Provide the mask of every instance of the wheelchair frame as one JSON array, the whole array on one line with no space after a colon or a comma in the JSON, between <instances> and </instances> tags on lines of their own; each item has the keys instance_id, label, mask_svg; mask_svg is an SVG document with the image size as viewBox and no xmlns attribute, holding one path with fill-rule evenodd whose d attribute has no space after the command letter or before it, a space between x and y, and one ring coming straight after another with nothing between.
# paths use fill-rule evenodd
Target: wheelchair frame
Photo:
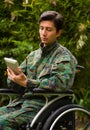
<instances>
[{"instance_id":1,"label":"wheelchair frame","mask_svg":"<svg viewBox=\"0 0 90 130\"><path fill-rule=\"evenodd\" d=\"M76 110L82 112L84 112L90 119L89 115L90 117L90 112L86 109L81 106L74 104L74 94L71 90L66 92L56 93L49 93L45 92L42 90L37 91L39 90L35 91L35 95L43 95L46 99L46 103L42 109L38 112L32 121L29 126L29 129L27 130L34 130L34 127L36 122L38 122L38 125L36 129L35 127L35 130L65 130L63 129L68 130L76 130L75 127L75 112ZM63 121L62 120L62 118L65 114L65 117L67 114L68 118L66 118L67 121L68 119L67 123L68 121L67 128L65 125L64 127L62 123L61 125L62 125L60 129L55 129L54 127L58 121L59 120ZM56 106L53 110L52 108L51 115L47 114L49 113L48 112L44 111L50 109L50 106L53 106L53 103L55 103L54 106L58 100L59 101L57 105L58 105L58 109ZM44 121L45 123L43 127L42 128L43 122L43 121L39 119L41 119L41 115L44 114L49 115L48 117L49 118L45 120L44 118ZM47 98L49 96L47 95L56 96L55 98L49 101ZM84 130L88 130L88 126L90 129L89 123L90 125L90 123L89 121L87 126L87 123L84 128ZM60 105L61 101L63 101L64 98L66 98L65 100L67 101L62 105ZM51 122L51 126L46 124L50 124ZM68 100L71 102L67 102ZM68 117L69 118L71 119L69 120ZM40 92L42 91L43 91L44 92Z\"/></svg>"},{"instance_id":2,"label":"wheelchair frame","mask_svg":"<svg viewBox=\"0 0 90 130\"><path fill-rule=\"evenodd\" d=\"M36 121L42 118L39 116L42 115L45 111L46 113L46 110L50 109L50 107L54 104L55 106L57 101L58 107L60 105L58 103L60 103L59 99L60 100L66 97L67 97L71 100L70 103L74 101L74 95L72 91L63 92L57 93L47 92L42 89L38 89L40 90L37 89L35 90L34 91L34 95L39 95L40 97L40 95L45 97L46 101L46 103L43 107L42 109L41 107L41 109L36 115L32 121L30 125L30 127L33 127ZM52 96L54 98L49 101L49 96ZM51 110L53 111L54 109L54 111L58 108L54 106L55 107Z\"/></svg>"}]
</instances>

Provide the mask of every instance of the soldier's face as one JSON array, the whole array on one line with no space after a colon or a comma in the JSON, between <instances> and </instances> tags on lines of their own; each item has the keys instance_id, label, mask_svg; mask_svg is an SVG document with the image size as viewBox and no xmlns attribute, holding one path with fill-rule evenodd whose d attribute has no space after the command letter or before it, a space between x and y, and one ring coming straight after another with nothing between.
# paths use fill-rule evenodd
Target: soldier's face
<instances>
[{"instance_id":1,"label":"soldier's face","mask_svg":"<svg viewBox=\"0 0 90 130\"><path fill-rule=\"evenodd\" d=\"M61 32L59 30L57 33L56 27L54 25L53 21L41 21L40 23L39 32L41 40L41 41L45 46L50 44L56 41L57 37L59 36Z\"/></svg>"}]
</instances>

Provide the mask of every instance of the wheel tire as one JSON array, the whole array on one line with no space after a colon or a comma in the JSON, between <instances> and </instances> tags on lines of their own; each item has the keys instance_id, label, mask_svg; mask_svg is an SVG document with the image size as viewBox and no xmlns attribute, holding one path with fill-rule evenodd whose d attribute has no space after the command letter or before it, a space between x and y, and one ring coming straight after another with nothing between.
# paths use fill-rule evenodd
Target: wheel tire
<instances>
[{"instance_id":1,"label":"wheel tire","mask_svg":"<svg viewBox=\"0 0 90 130\"><path fill-rule=\"evenodd\" d=\"M44 125L42 130L55 130L51 128L52 125L56 119L57 120L57 119L60 120L63 115L65 116L65 114L67 114L69 110L69 113L79 109L78 110L84 112L86 114L90 116L90 112L84 108L78 105L75 104L69 104L69 105L66 105L56 110L46 121ZM72 129L72 130L75 130L75 128ZM59 130L60 130L60 127ZM61 116L61 117L60 116ZM59 117L60 117L60 118ZM57 121L56 122L57 122ZM62 129L61 129L62 130ZM88 130L88 129L87 129Z\"/></svg>"}]
</instances>

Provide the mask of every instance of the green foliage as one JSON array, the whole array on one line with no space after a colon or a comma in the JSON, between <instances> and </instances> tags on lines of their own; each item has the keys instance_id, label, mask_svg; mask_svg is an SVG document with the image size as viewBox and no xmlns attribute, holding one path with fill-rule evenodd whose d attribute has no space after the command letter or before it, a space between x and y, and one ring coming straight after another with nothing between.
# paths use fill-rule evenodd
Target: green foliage
<instances>
[{"instance_id":1,"label":"green foliage","mask_svg":"<svg viewBox=\"0 0 90 130\"><path fill-rule=\"evenodd\" d=\"M89 111L90 109L90 90L88 89L86 89L83 87L79 89L79 91L78 93L76 88L74 91L76 96L75 100L76 98L76 103L80 105L88 108Z\"/></svg>"},{"instance_id":2,"label":"green foliage","mask_svg":"<svg viewBox=\"0 0 90 130\"><path fill-rule=\"evenodd\" d=\"M81 73L77 75L73 89L78 96L82 89L83 96L79 97L79 99L84 99L85 94L86 94L84 90L89 90L90 80L89 81L90 75L90 57L89 59L90 53L90 47L89 43L90 39L90 0L84 1L86 0L43 0L27 0L29 2L27 3L26 4L26 0L6 0L7 1L2 0L1 2L0 0L0 76L1 86L3 87L7 87L6 82L6 66L3 59L5 56L10 57L12 57L16 59L21 63L24 59L28 53L29 53L33 50L37 49L40 41L38 33L38 19L40 15L43 11L50 10L55 10L59 12L63 15L65 20L64 27L62 35L59 40L60 43L68 48L75 55L78 60L79 64L83 65L86 69Z\"/></svg>"}]
</instances>

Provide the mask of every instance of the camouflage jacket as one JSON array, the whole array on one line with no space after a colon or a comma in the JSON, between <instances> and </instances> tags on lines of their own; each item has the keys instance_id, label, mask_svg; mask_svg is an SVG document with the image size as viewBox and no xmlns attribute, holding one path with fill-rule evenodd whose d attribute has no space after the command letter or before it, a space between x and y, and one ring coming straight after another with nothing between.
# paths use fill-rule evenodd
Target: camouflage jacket
<instances>
[{"instance_id":1,"label":"camouflage jacket","mask_svg":"<svg viewBox=\"0 0 90 130\"><path fill-rule=\"evenodd\" d=\"M77 61L75 58L68 49L64 47L56 42L55 43L45 47L43 47L43 44L40 44L40 48L34 51L29 54L21 65L22 70L27 76L27 78L28 80L26 89L24 91L24 95L26 91L27 94L28 93L34 88L42 88L57 91L64 91L70 88L73 84L76 69ZM9 86L16 86L15 89L15 90L19 88L20 86L16 84L11 81L9 82ZM18 91L20 91L22 92L23 87Z\"/></svg>"}]
</instances>

